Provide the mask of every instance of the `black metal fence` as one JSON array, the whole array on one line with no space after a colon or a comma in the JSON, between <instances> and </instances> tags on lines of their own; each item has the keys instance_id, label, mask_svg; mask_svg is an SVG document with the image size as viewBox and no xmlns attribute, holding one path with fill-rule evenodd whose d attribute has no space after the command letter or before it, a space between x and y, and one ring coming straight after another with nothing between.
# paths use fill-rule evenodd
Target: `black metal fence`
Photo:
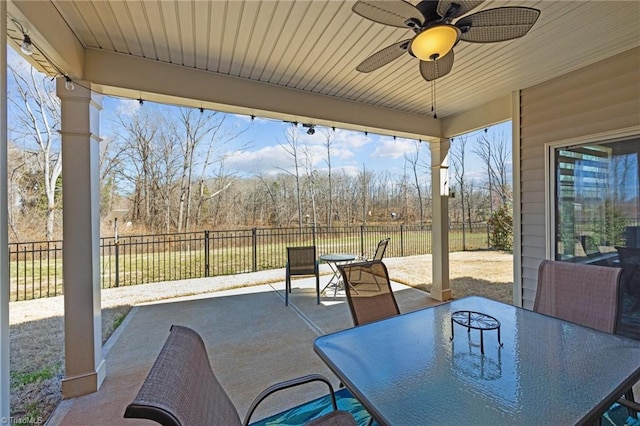
<instances>
[{"instance_id":1,"label":"black metal fence","mask_svg":"<svg viewBox=\"0 0 640 426\"><path fill-rule=\"evenodd\" d=\"M154 282L244 273L285 267L286 260L286 246L316 245L319 254L334 253L346 253L367 254L371 257L379 239L391 238L385 257L399 257L431 253L431 225L390 225L383 226L320 227L290 228L256 228L244 230L210 231L153 235L139 235L101 238L101 288L108 288ZM9 247L10 263L9 267L11 300L15 301L60 295L63 289L62 258L62 241L11 243ZM486 224L477 224L463 233L460 227L451 227L449 235L449 249L453 251L488 248L488 229Z\"/></svg>"}]
</instances>

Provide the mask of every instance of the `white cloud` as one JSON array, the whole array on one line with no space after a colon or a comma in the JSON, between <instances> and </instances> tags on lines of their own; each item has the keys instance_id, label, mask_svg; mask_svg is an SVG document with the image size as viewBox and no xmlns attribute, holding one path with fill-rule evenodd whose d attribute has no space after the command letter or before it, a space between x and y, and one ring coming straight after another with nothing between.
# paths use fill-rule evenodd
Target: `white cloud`
<instances>
[{"instance_id":1,"label":"white cloud","mask_svg":"<svg viewBox=\"0 0 640 426\"><path fill-rule=\"evenodd\" d=\"M293 158L279 145L267 146L255 151L243 150L227 153L228 158L227 165L232 169L236 170L241 174L249 174L253 175L263 173L277 173L283 170L294 172L294 165ZM322 146L306 146L314 168L320 167L324 165L324 152ZM301 145L298 153L299 157L299 164L302 169L305 155Z\"/></svg>"},{"instance_id":2,"label":"white cloud","mask_svg":"<svg viewBox=\"0 0 640 426\"><path fill-rule=\"evenodd\" d=\"M341 166L343 167L339 167L333 172L337 172L337 174L342 173L348 176L357 176L361 169L356 166Z\"/></svg>"},{"instance_id":3,"label":"white cloud","mask_svg":"<svg viewBox=\"0 0 640 426\"><path fill-rule=\"evenodd\" d=\"M118 115L122 115L128 117L135 116L141 107L139 100L125 99L118 99L116 103L116 110Z\"/></svg>"},{"instance_id":4,"label":"white cloud","mask_svg":"<svg viewBox=\"0 0 640 426\"><path fill-rule=\"evenodd\" d=\"M402 158L406 154L415 152L415 141L406 139L399 139L395 140L388 138L381 138L375 149L371 155L372 158L378 158L383 159L387 158L394 159ZM419 148L428 150L428 144L424 143L425 144Z\"/></svg>"}]
</instances>

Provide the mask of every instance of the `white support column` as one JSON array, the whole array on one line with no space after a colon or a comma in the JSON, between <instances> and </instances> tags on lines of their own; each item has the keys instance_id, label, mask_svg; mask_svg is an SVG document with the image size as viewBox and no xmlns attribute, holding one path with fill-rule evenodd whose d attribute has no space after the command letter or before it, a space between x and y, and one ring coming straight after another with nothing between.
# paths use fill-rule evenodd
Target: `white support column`
<instances>
[{"instance_id":1,"label":"white support column","mask_svg":"<svg viewBox=\"0 0 640 426\"><path fill-rule=\"evenodd\" d=\"M5 1L0 1L0 8L0 31L1 38L0 45L0 424L9 424L10 402L9 335L9 304L10 290L9 286L8 225L8 189L7 176L8 154L7 131L7 46L6 42L7 26L7 5Z\"/></svg>"},{"instance_id":2,"label":"white support column","mask_svg":"<svg viewBox=\"0 0 640 426\"><path fill-rule=\"evenodd\" d=\"M65 377L62 383L63 398L74 397L97 391L105 377L105 364L102 354L99 246L100 242L99 215L99 112L102 108L102 96L89 90L90 83L75 84L75 89L70 91L65 88L65 78L57 78L57 94L61 101L61 122L63 169L63 262L65 321Z\"/></svg>"},{"instance_id":3,"label":"white support column","mask_svg":"<svg viewBox=\"0 0 640 426\"><path fill-rule=\"evenodd\" d=\"M433 207L432 216L432 279L431 298L441 301L451 300L451 293L449 281L449 259L448 228L449 224L448 209L449 186L448 175L448 157L450 145L449 139L440 139L440 142L430 142L431 158L431 170Z\"/></svg>"}]
</instances>

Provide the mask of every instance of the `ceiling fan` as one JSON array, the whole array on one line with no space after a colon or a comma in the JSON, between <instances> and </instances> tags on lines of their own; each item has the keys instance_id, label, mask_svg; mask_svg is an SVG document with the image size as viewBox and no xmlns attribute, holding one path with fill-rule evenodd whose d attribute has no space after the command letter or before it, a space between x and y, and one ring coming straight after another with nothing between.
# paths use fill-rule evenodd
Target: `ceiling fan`
<instances>
[{"instance_id":1,"label":"ceiling fan","mask_svg":"<svg viewBox=\"0 0 640 426\"><path fill-rule=\"evenodd\" d=\"M462 16L482 4L485 0L425 0L415 5L403 0L358 0L352 8L353 12L375 22L396 27L412 29L415 33L413 37L393 44L373 54L360 63L356 68L360 72L367 73L375 70L391 62L406 53L421 60L419 66L422 77L428 81L433 81L448 74L452 68L454 60L453 47L460 41L475 43L490 43L510 40L524 36L534 25L540 13L537 9L525 7L501 7L480 11L463 17L454 22L453 20Z\"/></svg>"}]
</instances>

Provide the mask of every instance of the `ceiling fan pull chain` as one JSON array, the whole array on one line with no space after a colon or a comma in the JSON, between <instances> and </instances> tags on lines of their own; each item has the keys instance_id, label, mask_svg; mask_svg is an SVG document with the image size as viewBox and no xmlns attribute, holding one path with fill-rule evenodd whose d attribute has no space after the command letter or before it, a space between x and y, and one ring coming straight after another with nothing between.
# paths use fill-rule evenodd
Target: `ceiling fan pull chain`
<instances>
[{"instance_id":1,"label":"ceiling fan pull chain","mask_svg":"<svg viewBox=\"0 0 640 426\"><path fill-rule=\"evenodd\" d=\"M432 80L432 107L431 109L434 114L433 115L433 119L437 119L436 91L436 80ZM436 76L437 74L437 65L438 67L437 60L435 64L436 70Z\"/></svg>"}]
</instances>

